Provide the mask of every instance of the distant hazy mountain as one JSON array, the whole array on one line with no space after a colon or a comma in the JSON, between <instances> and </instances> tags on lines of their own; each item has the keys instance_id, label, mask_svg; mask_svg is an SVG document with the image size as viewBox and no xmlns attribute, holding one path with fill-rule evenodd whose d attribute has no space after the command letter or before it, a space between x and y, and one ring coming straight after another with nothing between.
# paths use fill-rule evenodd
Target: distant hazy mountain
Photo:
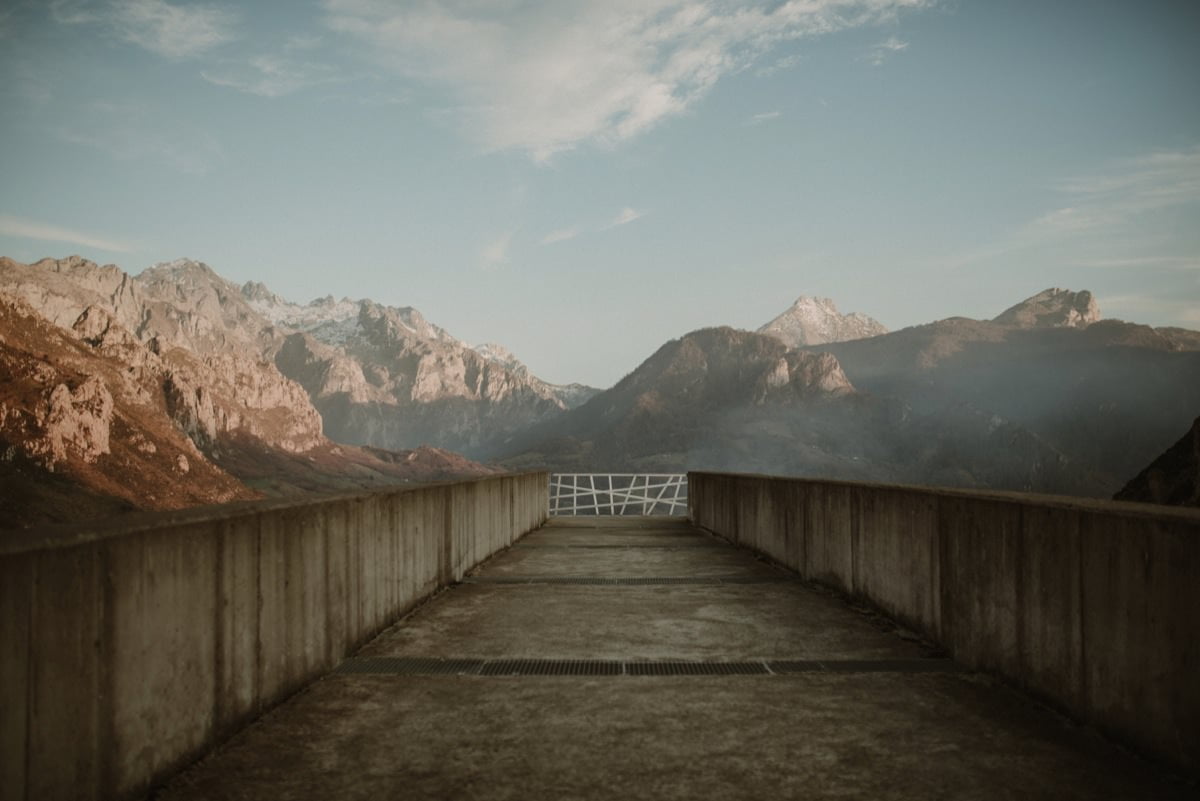
<instances>
[{"instance_id":1,"label":"distant hazy mountain","mask_svg":"<svg viewBox=\"0 0 1200 801\"><path fill-rule=\"evenodd\" d=\"M1113 498L1120 500L1186 506L1200 507L1200 416L1193 423L1189 431L1128 483Z\"/></svg>"},{"instance_id":2,"label":"distant hazy mountain","mask_svg":"<svg viewBox=\"0 0 1200 801\"><path fill-rule=\"evenodd\" d=\"M505 448L508 455L532 449L554 466L608 469L679 469L686 465L690 451L714 416L736 407L814 402L854 392L833 357L791 351L777 339L728 328L699 330L666 344L618 384L556 420L521 433ZM526 454L523 459L537 461L539 456Z\"/></svg>"},{"instance_id":3,"label":"distant hazy mountain","mask_svg":"<svg viewBox=\"0 0 1200 801\"><path fill-rule=\"evenodd\" d=\"M415 309L386 307L369 301L332 301L327 299L302 307L291 305L271 307L257 301L254 307L285 330L296 331L286 335L274 358L279 369L304 387L323 416L325 433L337 441L395 449L425 443L473 454L514 431L559 414L595 393L581 385L555 386L539 379L511 354L499 359L497 345L480 352L426 321Z\"/></svg>"},{"instance_id":4,"label":"distant hazy mountain","mask_svg":"<svg viewBox=\"0 0 1200 801\"><path fill-rule=\"evenodd\" d=\"M887 329L877 321L863 313L840 314L831 299L801 296L788 309L768 323L758 329L758 333L774 336L790 347L824 344L866 338L886 333Z\"/></svg>"},{"instance_id":5,"label":"distant hazy mountain","mask_svg":"<svg viewBox=\"0 0 1200 801\"><path fill-rule=\"evenodd\" d=\"M864 340L823 345L820 349L834 354L857 389L879 396L896 398L913 409L915 414L936 416L966 406L1017 424L1100 478L1094 495L1109 496L1165 449L1189 426L1200 401L1200 333L1176 328L1154 328L1101 318L1091 293L1049 289L1005 311L992 321L951 318Z\"/></svg>"},{"instance_id":6,"label":"distant hazy mountain","mask_svg":"<svg viewBox=\"0 0 1200 801\"><path fill-rule=\"evenodd\" d=\"M1023 427L964 404L935 417L916 415L901 401L862 394L851 383L834 356L789 348L776 338L727 328L696 331L663 346L625 379L559 419L517 435L502 454L503 464L516 468L545 466L566 471L680 471L688 469L718 469L876 481L1037 490L1094 495L1101 485L1085 466L1075 464Z\"/></svg>"}]
</instances>

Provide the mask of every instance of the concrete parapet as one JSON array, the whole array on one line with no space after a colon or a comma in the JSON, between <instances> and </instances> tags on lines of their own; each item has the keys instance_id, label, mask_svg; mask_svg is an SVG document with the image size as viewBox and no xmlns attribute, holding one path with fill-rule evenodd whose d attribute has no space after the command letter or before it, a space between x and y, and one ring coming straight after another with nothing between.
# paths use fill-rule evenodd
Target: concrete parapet
<instances>
[{"instance_id":1,"label":"concrete parapet","mask_svg":"<svg viewBox=\"0 0 1200 801\"><path fill-rule=\"evenodd\" d=\"M321 498L303 502L275 500L119 518L98 524L13 532L0 539L0 799L91 799L136 797L311 680L324 673L427 596L545 521L548 509L548 473L533 473Z\"/></svg>"},{"instance_id":2,"label":"concrete parapet","mask_svg":"<svg viewBox=\"0 0 1200 801\"><path fill-rule=\"evenodd\" d=\"M1112 737L1200 776L1200 511L1137 504L1012 493L966 491L731 474L689 473L689 511L696 525L774 558L808 578L863 598L942 645L965 666L999 674Z\"/></svg>"}]
</instances>

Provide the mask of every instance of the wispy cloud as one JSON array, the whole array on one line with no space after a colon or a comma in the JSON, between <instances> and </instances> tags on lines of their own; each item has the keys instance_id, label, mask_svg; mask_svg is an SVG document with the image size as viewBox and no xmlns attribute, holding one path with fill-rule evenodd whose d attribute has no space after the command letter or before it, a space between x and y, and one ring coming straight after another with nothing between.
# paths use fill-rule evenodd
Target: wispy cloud
<instances>
[{"instance_id":1,"label":"wispy cloud","mask_svg":"<svg viewBox=\"0 0 1200 801\"><path fill-rule=\"evenodd\" d=\"M1196 302L1200 294L1200 286L1193 286L1190 291L1174 295L1135 293L1115 295L1099 295L1096 301L1109 317L1126 320L1145 321L1153 325L1172 325L1185 328L1200 329L1200 305Z\"/></svg>"},{"instance_id":2,"label":"wispy cloud","mask_svg":"<svg viewBox=\"0 0 1200 801\"><path fill-rule=\"evenodd\" d=\"M210 5L176 5L160 0L110 0L106 2L82 2L70 0L59 0L50 5L52 19L61 24L82 25L101 25L118 38L137 45L168 59L179 60L196 57L234 39L238 15L224 8Z\"/></svg>"},{"instance_id":3,"label":"wispy cloud","mask_svg":"<svg viewBox=\"0 0 1200 801\"><path fill-rule=\"evenodd\" d=\"M612 228L630 223L644 216L645 212L636 210L629 207L622 209L607 227Z\"/></svg>"},{"instance_id":4,"label":"wispy cloud","mask_svg":"<svg viewBox=\"0 0 1200 801\"><path fill-rule=\"evenodd\" d=\"M508 231L487 243L480 252L480 262L483 269L488 270L496 269L510 262L509 249L514 232Z\"/></svg>"},{"instance_id":5,"label":"wispy cloud","mask_svg":"<svg viewBox=\"0 0 1200 801\"><path fill-rule=\"evenodd\" d=\"M91 0L50 0L48 7L51 19L55 22L61 24L85 24L98 22L101 18L100 9L101 4Z\"/></svg>"},{"instance_id":6,"label":"wispy cloud","mask_svg":"<svg viewBox=\"0 0 1200 801\"><path fill-rule=\"evenodd\" d=\"M541 161L585 143L608 145L635 137L692 107L721 77L752 65L781 43L892 19L900 12L929 6L933 0L791 0L769 6L752 0L578 0L571 2L504 4L500 11L476 0L395 4L371 0L324 0L327 27L365 43L379 61L411 79L448 86L459 100L449 114L485 151L520 150Z\"/></svg>"},{"instance_id":7,"label":"wispy cloud","mask_svg":"<svg viewBox=\"0 0 1200 801\"><path fill-rule=\"evenodd\" d=\"M885 40L871 47L862 59L875 66L880 66L892 56L909 48L909 42L901 40L894 35Z\"/></svg>"},{"instance_id":8,"label":"wispy cloud","mask_svg":"<svg viewBox=\"0 0 1200 801\"><path fill-rule=\"evenodd\" d=\"M749 126L754 126L777 119L781 116L781 112L777 110L772 110L755 114L746 120L745 124Z\"/></svg>"},{"instance_id":9,"label":"wispy cloud","mask_svg":"<svg viewBox=\"0 0 1200 801\"><path fill-rule=\"evenodd\" d=\"M1043 222L1048 225L1066 226L1075 231L1120 223L1142 214L1200 201L1200 144L1189 149L1170 151L1160 151L1116 162L1107 169L1090 175L1078 177L1059 183L1056 188L1072 200L1072 205L1051 213Z\"/></svg>"},{"instance_id":10,"label":"wispy cloud","mask_svg":"<svg viewBox=\"0 0 1200 801\"><path fill-rule=\"evenodd\" d=\"M290 51L314 50L322 45L322 37L311 34L296 34L289 37L284 44L284 49Z\"/></svg>"},{"instance_id":11,"label":"wispy cloud","mask_svg":"<svg viewBox=\"0 0 1200 801\"><path fill-rule=\"evenodd\" d=\"M579 226L574 226L569 228L552 231L542 238L539 244L547 245L570 240L581 234L581 230Z\"/></svg>"},{"instance_id":12,"label":"wispy cloud","mask_svg":"<svg viewBox=\"0 0 1200 801\"><path fill-rule=\"evenodd\" d=\"M123 253L131 252L136 249L130 244L99 237L46 223L8 216L0 214L0 234L8 236L62 243L68 243L94 249Z\"/></svg>"},{"instance_id":13,"label":"wispy cloud","mask_svg":"<svg viewBox=\"0 0 1200 801\"><path fill-rule=\"evenodd\" d=\"M788 70L800 64L803 60L802 54L792 54L777 59L772 63L757 70L755 74L760 77L769 77L779 72Z\"/></svg>"},{"instance_id":14,"label":"wispy cloud","mask_svg":"<svg viewBox=\"0 0 1200 801\"><path fill-rule=\"evenodd\" d=\"M635 221L645 216L646 212L629 207L624 207L614 217L601 224L594 224L590 226L576 225L566 228L553 231L545 235L540 242L542 246L570 240L589 231L593 233L606 231Z\"/></svg>"},{"instance_id":15,"label":"wispy cloud","mask_svg":"<svg viewBox=\"0 0 1200 801\"><path fill-rule=\"evenodd\" d=\"M1069 246L1078 249L1073 262L1104 261L1109 266L1125 265L1129 267L1147 266L1146 260L1176 260L1177 256L1161 254L1177 251L1170 235L1164 239L1160 228L1155 227L1165 213L1186 206L1200 207L1200 145L1179 150L1159 151L1116 161L1099 170L1055 183L1050 187L1063 202L1015 230L1006 238L955 260L951 266L963 266L1030 249ZM1121 252L1132 247L1136 252L1129 256Z\"/></svg>"},{"instance_id":16,"label":"wispy cloud","mask_svg":"<svg viewBox=\"0 0 1200 801\"><path fill-rule=\"evenodd\" d=\"M246 62L238 64L229 64L202 71L201 76L210 83L235 89L247 93L267 97L277 97L287 95L306 88L340 82L346 79L337 68L327 64L297 60L284 55L263 54L251 58Z\"/></svg>"}]
</instances>

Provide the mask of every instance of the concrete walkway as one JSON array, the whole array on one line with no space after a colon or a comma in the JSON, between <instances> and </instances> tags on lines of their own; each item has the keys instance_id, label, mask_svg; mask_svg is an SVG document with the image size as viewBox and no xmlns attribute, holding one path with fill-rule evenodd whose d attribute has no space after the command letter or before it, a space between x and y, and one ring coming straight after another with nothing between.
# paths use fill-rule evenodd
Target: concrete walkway
<instances>
[{"instance_id":1,"label":"concrete walkway","mask_svg":"<svg viewBox=\"0 0 1200 801\"><path fill-rule=\"evenodd\" d=\"M985 677L964 672L903 631L673 518L592 519L555 519L379 637L335 672L273 711L165 788L162 799L689 799L1194 799L1196 791Z\"/></svg>"}]
</instances>

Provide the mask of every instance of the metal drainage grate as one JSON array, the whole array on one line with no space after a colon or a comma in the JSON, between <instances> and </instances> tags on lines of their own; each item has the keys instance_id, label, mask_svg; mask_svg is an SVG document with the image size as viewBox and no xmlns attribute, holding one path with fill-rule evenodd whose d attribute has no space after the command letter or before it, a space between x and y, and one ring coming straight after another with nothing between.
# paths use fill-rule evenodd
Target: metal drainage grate
<instances>
[{"instance_id":1,"label":"metal drainage grate","mask_svg":"<svg viewBox=\"0 0 1200 801\"><path fill-rule=\"evenodd\" d=\"M687 543L681 542L677 543L665 542L611 544L573 544L551 543L517 543L512 547L524 549L559 549L563 550L586 549L651 549L664 550L706 548L723 548L728 549L732 547L728 543L718 542L699 541Z\"/></svg>"},{"instance_id":2,"label":"metal drainage grate","mask_svg":"<svg viewBox=\"0 0 1200 801\"><path fill-rule=\"evenodd\" d=\"M559 585L630 586L687 585L758 584L796 581L794 577L782 575L778 576L724 576L702 577L605 577L583 576L473 576L464 578L462 583L473 584L495 584L518 585L544 584Z\"/></svg>"},{"instance_id":3,"label":"metal drainage grate","mask_svg":"<svg viewBox=\"0 0 1200 801\"><path fill-rule=\"evenodd\" d=\"M708 675L768 675L769 671L763 662L634 662L627 665L629 675L640 676L685 676Z\"/></svg>"},{"instance_id":4,"label":"metal drainage grate","mask_svg":"<svg viewBox=\"0 0 1200 801\"><path fill-rule=\"evenodd\" d=\"M493 676L541 676L556 675L579 676L606 676L621 675L623 666L621 662L584 660L557 660L510 659L485 662L480 675Z\"/></svg>"}]
</instances>

